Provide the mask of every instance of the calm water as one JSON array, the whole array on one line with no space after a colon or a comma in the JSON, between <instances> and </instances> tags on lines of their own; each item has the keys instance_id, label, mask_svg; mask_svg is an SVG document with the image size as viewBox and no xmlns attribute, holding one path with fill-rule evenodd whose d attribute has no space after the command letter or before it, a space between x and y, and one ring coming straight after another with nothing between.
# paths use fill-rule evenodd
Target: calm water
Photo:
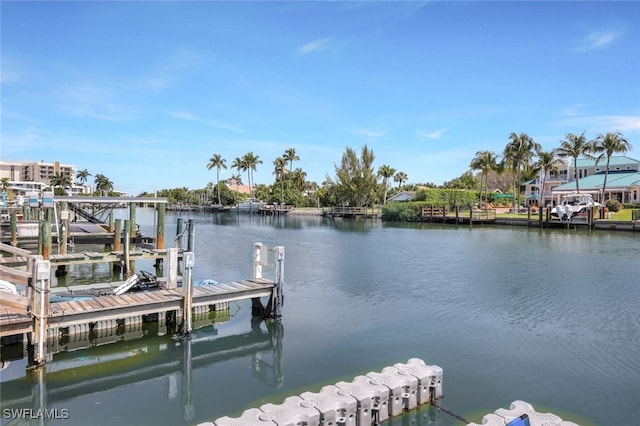
<instances>
[{"instance_id":1,"label":"calm water","mask_svg":"<svg viewBox=\"0 0 640 426\"><path fill-rule=\"evenodd\" d=\"M67 409L70 420L52 420L46 424L193 424L226 415L236 416L246 409L309 391L415 357L444 368L444 406L479 424L482 416L519 399L532 403L538 411L549 411L585 426L636 424L640 394L640 234L579 230L558 230L389 224L376 221L335 221L314 217L264 218L232 215L220 216L188 214L195 222L196 279L207 278L224 281L250 277L253 242L285 246L285 304L280 325L251 322L249 303L232 304L229 316L196 331L192 341L178 345L152 328L143 330L148 336L120 336L118 343L56 354L39 386L37 375L25 372L26 361L5 346L2 359L13 359L2 372L2 408L34 408ZM462 425L446 414L424 409L389 423L396 424ZM110 270L96 266L73 271L89 280L91 276L110 276ZM153 215L138 209L142 231L152 235ZM172 245L176 216L168 217L166 241Z\"/></svg>"}]
</instances>

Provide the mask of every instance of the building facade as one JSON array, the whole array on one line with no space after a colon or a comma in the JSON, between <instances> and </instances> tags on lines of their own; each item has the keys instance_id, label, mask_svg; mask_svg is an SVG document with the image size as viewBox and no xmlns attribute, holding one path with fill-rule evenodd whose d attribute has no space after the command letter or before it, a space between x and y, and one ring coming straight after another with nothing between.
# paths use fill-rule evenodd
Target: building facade
<instances>
[{"instance_id":1,"label":"building facade","mask_svg":"<svg viewBox=\"0 0 640 426\"><path fill-rule=\"evenodd\" d=\"M77 170L75 165L62 164L58 161L52 162L10 162L0 161L0 179L5 179L9 182L7 190L15 197L24 196L30 192L39 192L51 186L51 182L54 177L60 175L68 177L73 186L64 189L70 195L89 194L93 191L90 186L74 184Z\"/></svg>"},{"instance_id":2,"label":"building facade","mask_svg":"<svg viewBox=\"0 0 640 426\"><path fill-rule=\"evenodd\" d=\"M536 205L553 206L559 203L563 195L578 191L591 194L594 199L602 203L608 199L616 199L623 203L640 203L640 161L624 156L611 156L607 176L606 169L606 159L599 160L583 158L577 160L577 169L574 165L573 159L569 159L555 171L549 172L543 176L543 170L536 179L525 184L525 198L527 205ZM603 197L603 186L605 193ZM544 178L544 188L542 187Z\"/></svg>"}]
</instances>

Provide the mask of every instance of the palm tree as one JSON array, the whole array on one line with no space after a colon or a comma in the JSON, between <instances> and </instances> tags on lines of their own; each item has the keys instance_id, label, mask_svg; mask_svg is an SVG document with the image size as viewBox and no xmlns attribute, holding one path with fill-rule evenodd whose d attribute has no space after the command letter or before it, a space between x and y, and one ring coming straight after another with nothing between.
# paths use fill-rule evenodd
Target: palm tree
<instances>
[{"instance_id":1,"label":"palm tree","mask_svg":"<svg viewBox=\"0 0 640 426\"><path fill-rule=\"evenodd\" d=\"M295 148L289 148L285 150L285 152L282 158L284 159L285 163L288 162L289 164L289 172L293 171L292 170L292 165L293 161L297 161L300 160L300 157L296 155L296 151Z\"/></svg>"},{"instance_id":2,"label":"palm tree","mask_svg":"<svg viewBox=\"0 0 640 426\"><path fill-rule=\"evenodd\" d=\"M401 185L408 180L408 177L406 173L400 171L396 173L395 174L393 178L395 182L398 182L398 189L400 189Z\"/></svg>"},{"instance_id":3,"label":"palm tree","mask_svg":"<svg viewBox=\"0 0 640 426\"><path fill-rule=\"evenodd\" d=\"M610 132L605 134L600 134L596 139L593 145L593 150L595 154L600 154L597 158L596 164L604 155L607 159L605 171L605 176L602 189L600 201L601 203L605 203L605 193L609 170L610 160L613 154L618 153L623 154L632 149L631 144L625 139L621 133L617 132L614 133Z\"/></svg>"},{"instance_id":4,"label":"palm tree","mask_svg":"<svg viewBox=\"0 0 640 426\"><path fill-rule=\"evenodd\" d=\"M561 145L557 152L560 157L572 157L574 166L574 176L576 184L576 190L579 194L579 184L577 163L577 159L582 156L585 156L589 158L593 158L591 154L593 151L593 143L587 140L584 132L578 136L568 132L564 140L560 141Z\"/></svg>"},{"instance_id":5,"label":"palm tree","mask_svg":"<svg viewBox=\"0 0 640 426\"><path fill-rule=\"evenodd\" d=\"M249 152L242 157L242 162L248 174L248 182L250 190L251 195L253 196L253 172L257 170L257 165L263 163L262 160L259 160L259 156L255 155L253 152Z\"/></svg>"},{"instance_id":6,"label":"palm tree","mask_svg":"<svg viewBox=\"0 0 640 426\"><path fill-rule=\"evenodd\" d=\"M233 183L235 183L236 187L236 191L240 192L239 191L239 186L242 185L242 176L239 174L234 174L229 178L227 182L230 184Z\"/></svg>"},{"instance_id":7,"label":"palm tree","mask_svg":"<svg viewBox=\"0 0 640 426\"><path fill-rule=\"evenodd\" d=\"M490 151L484 150L486 151L477 151L476 156L471 162L469 167L473 170L478 170L481 172L480 185L480 201L482 205L483 199L483 181L484 183L484 189L488 194L488 173L493 170L496 170L497 166L497 155Z\"/></svg>"},{"instance_id":8,"label":"palm tree","mask_svg":"<svg viewBox=\"0 0 640 426\"><path fill-rule=\"evenodd\" d=\"M208 199L210 199L212 198L214 189L216 186L217 185L212 182L208 182L206 188Z\"/></svg>"},{"instance_id":9,"label":"palm tree","mask_svg":"<svg viewBox=\"0 0 640 426\"><path fill-rule=\"evenodd\" d=\"M280 181L281 189L281 204L284 204L284 180L286 173L286 160L282 157L277 157L273 162L274 168L274 172L276 179Z\"/></svg>"},{"instance_id":10,"label":"palm tree","mask_svg":"<svg viewBox=\"0 0 640 426\"><path fill-rule=\"evenodd\" d=\"M84 185L91 174L86 170L88 169L85 169L78 171L76 175L76 178L79 179L81 185Z\"/></svg>"},{"instance_id":11,"label":"palm tree","mask_svg":"<svg viewBox=\"0 0 640 426\"><path fill-rule=\"evenodd\" d=\"M290 178L293 183L298 190L301 191L304 189L306 181L307 175L306 171L305 173L301 168L296 168L296 169L290 172Z\"/></svg>"},{"instance_id":12,"label":"palm tree","mask_svg":"<svg viewBox=\"0 0 640 426\"><path fill-rule=\"evenodd\" d=\"M383 204L386 204L389 185L389 179L395 174L396 170L390 166L385 164L379 167L377 174L383 178L384 194L384 199Z\"/></svg>"},{"instance_id":13,"label":"palm tree","mask_svg":"<svg viewBox=\"0 0 640 426\"><path fill-rule=\"evenodd\" d=\"M517 134L513 131L509 137L510 141L506 146L503 152L503 160L507 166L514 172L514 210L517 201L520 195L520 183L523 167L531 161L537 151L541 150L541 146L537 143L531 137L524 133Z\"/></svg>"},{"instance_id":14,"label":"palm tree","mask_svg":"<svg viewBox=\"0 0 640 426\"><path fill-rule=\"evenodd\" d=\"M557 155L557 150L545 151L541 151L541 150L536 153L538 158L535 164L535 168L540 171L542 171L542 177L540 195L540 208L545 207L544 199L546 178L549 173L553 172L557 172L560 164L562 164L561 159Z\"/></svg>"},{"instance_id":15,"label":"palm tree","mask_svg":"<svg viewBox=\"0 0 640 426\"><path fill-rule=\"evenodd\" d=\"M221 205L221 198L220 183L219 174L221 168L227 169L226 160L222 158L220 154L213 154L209 161L207 165L207 169L210 170L215 167L217 172L216 176L217 178L216 185L218 196L218 205Z\"/></svg>"},{"instance_id":16,"label":"palm tree","mask_svg":"<svg viewBox=\"0 0 640 426\"><path fill-rule=\"evenodd\" d=\"M113 182L111 181L105 176L101 174L97 174L94 178L94 181L96 185L96 191L100 191L100 194L103 196L113 189Z\"/></svg>"},{"instance_id":17,"label":"palm tree","mask_svg":"<svg viewBox=\"0 0 640 426\"><path fill-rule=\"evenodd\" d=\"M63 189L58 193L65 194L64 188L67 188L71 186L71 179L68 175L60 173L58 173L53 176L50 181L50 185L55 188L59 188Z\"/></svg>"}]
</instances>

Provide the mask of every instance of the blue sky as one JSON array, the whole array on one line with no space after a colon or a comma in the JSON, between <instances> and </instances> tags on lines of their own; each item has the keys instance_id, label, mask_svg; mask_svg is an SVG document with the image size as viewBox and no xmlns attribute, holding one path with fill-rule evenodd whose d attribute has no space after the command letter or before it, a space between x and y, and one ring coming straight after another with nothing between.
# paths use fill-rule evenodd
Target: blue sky
<instances>
[{"instance_id":1,"label":"blue sky","mask_svg":"<svg viewBox=\"0 0 640 426\"><path fill-rule=\"evenodd\" d=\"M251 150L263 161L255 174L256 183L273 183L273 160L292 147L301 159L293 164L307 172L307 179L321 183L328 175L332 177L345 149L369 146L376 155L375 167L386 164L409 175L409 183L428 182L439 184L464 174L477 151L488 149L500 155L511 132L527 133L546 149L556 148L567 133L585 133L589 139L607 131L620 131L635 147L628 155L640 158L640 2L597 1L539 2L479 1L387 2L164 2L1 2L1 156L4 161L60 161L107 177L130 195L173 187L203 188L217 176L205 168L211 155L220 153L228 165ZM222 179L238 172L230 168L221 172Z\"/></svg>"}]
</instances>

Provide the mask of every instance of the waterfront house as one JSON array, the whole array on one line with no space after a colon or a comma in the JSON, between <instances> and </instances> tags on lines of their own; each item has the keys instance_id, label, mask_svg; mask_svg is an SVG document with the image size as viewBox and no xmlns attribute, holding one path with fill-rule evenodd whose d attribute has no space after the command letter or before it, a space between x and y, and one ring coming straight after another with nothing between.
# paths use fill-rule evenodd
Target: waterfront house
<instances>
[{"instance_id":1,"label":"waterfront house","mask_svg":"<svg viewBox=\"0 0 640 426\"><path fill-rule=\"evenodd\" d=\"M542 170L537 178L524 184L525 188L525 204L530 205L540 204L541 198L545 206L552 206L558 204L564 194L575 192L578 185L581 192L592 194L594 200L600 200L605 177L606 159L602 159L598 162L594 159L583 158L577 160L577 169L574 170L574 163L572 158L567 158L564 164L559 167L556 172L548 172L545 178L544 188L541 188L543 179ZM616 199L623 203L640 203L640 161L626 156L611 156L604 199Z\"/></svg>"}]
</instances>

